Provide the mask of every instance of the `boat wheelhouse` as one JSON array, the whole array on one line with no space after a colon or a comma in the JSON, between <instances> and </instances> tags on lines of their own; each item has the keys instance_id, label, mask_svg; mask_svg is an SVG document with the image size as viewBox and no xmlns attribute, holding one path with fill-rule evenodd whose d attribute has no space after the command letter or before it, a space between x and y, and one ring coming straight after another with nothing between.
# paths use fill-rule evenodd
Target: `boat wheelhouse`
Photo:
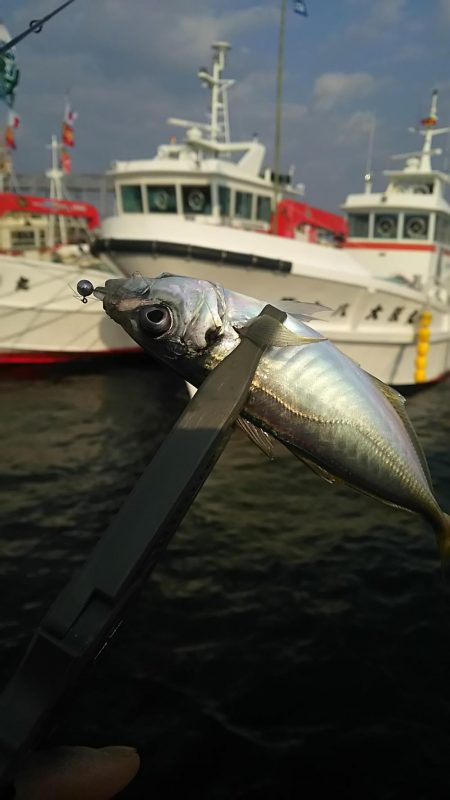
<instances>
[{"instance_id":1,"label":"boat wheelhouse","mask_svg":"<svg viewBox=\"0 0 450 800\"><path fill-rule=\"evenodd\" d=\"M445 190L450 182L450 176L443 172L432 168L431 156L441 154L442 150L432 147L433 136L449 132L450 128L437 128L437 92L433 92L430 114L424 121L425 125L416 131L424 137L423 149L418 152L399 154L392 159L406 161L402 170L385 170L383 174L387 177L388 183L385 191L376 193L371 191L371 174L366 175L366 191L361 194L350 194L341 208L348 214L348 236L345 247L350 248L360 263L367 267L374 276L390 280L402 280L405 284L418 289L426 290L429 297L435 296L444 302L448 300L450 289L450 206L445 196Z\"/></svg>"},{"instance_id":2,"label":"boat wheelhouse","mask_svg":"<svg viewBox=\"0 0 450 800\"><path fill-rule=\"evenodd\" d=\"M86 232L97 230L100 223L99 213L93 205L83 202L43 197L10 192L0 192L0 252L4 254L17 255L30 254L34 256L46 253L62 244L75 244L86 239ZM49 219L55 216L64 217L66 224L66 242L61 241L61 235L51 236Z\"/></svg>"},{"instance_id":3,"label":"boat wheelhouse","mask_svg":"<svg viewBox=\"0 0 450 800\"><path fill-rule=\"evenodd\" d=\"M201 69L198 76L211 90L211 114L206 124L174 119L168 121L187 129L184 141L162 145L153 159L114 162L111 171L116 193L116 215L104 220L93 252L107 255L126 275L137 271L150 276L170 272L220 283L233 290L271 302L288 299L320 303L332 309L329 320L313 324L368 371L388 383L404 386L437 379L450 369L450 308L448 300L449 209L443 193L448 180L446 175L431 168L432 137L447 130L423 124L418 130L426 137L421 152L407 155L405 169L389 172L386 192L372 194L369 176L364 194L349 196L344 206L349 226L341 216L310 207L299 200L300 186L294 187L292 172L283 177L264 168L265 147L255 138L244 142L232 142L229 133L227 91L234 82L221 78L229 45L222 43L213 44L213 72ZM433 95L431 118L436 118L437 96Z\"/></svg>"}]
</instances>

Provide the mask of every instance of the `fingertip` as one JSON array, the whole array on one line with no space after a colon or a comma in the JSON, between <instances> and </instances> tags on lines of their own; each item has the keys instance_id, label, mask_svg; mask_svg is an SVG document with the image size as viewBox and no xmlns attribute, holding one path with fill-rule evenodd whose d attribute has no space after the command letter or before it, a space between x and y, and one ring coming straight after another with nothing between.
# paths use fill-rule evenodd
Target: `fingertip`
<instances>
[{"instance_id":1,"label":"fingertip","mask_svg":"<svg viewBox=\"0 0 450 800\"><path fill-rule=\"evenodd\" d=\"M33 755L16 780L16 789L15 800L48 800L53 797L62 800L107 800L113 797L132 781L140 768L140 757L134 748L119 746L111 746L98 749L79 746L81 747L63 747Z\"/></svg>"}]
</instances>

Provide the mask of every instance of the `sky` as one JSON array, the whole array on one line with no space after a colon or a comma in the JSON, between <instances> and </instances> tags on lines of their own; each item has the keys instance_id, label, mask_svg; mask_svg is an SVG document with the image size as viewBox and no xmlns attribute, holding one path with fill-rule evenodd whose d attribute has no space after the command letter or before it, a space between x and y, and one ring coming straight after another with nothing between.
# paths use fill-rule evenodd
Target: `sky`
<instances>
[{"instance_id":1,"label":"sky","mask_svg":"<svg viewBox=\"0 0 450 800\"><path fill-rule=\"evenodd\" d=\"M237 80L229 95L232 139L247 139L256 133L267 148L267 166L273 157L277 49L281 0L78 0L47 24L39 35L31 34L16 47L21 75L15 107L21 118L14 161L16 171L44 172L50 163L47 145L52 134L60 131L66 91L78 116L75 124L74 173L104 172L114 159L151 158L159 145L181 131L166 125L169 115L204 121L209 97L196 76L199 67L211 65L211 43L218 38L232 45L224 75ZM450 123L450 0L306 0L309 16L305 18L294 13L292 0L287 1L283 95L282 172L295 164L295 181L305 184L307 202L336 212L348 193L362 190L368 152L370 126L375 118L372 170L375 190L385 186L381 170L392 167L391 154L417 149L422 140L407 130L428 113L432 89L439 89L439 124ZM2 0L1 17L13 36L58 5L61 0ZM450 141L443 135L441 145L450 148ZM444 167L443 157L435 159L436 166Z\"/></svg>"}]
</instances>

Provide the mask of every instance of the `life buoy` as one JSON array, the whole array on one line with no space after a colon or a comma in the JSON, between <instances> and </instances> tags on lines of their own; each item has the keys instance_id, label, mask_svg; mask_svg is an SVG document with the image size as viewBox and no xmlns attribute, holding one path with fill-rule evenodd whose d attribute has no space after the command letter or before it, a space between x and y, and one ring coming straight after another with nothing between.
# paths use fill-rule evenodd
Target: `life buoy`
<instances>
[{"instance_id":1,"label":"life buoy","mask_svg":"<svg viewBox=\"0 0 450 800\"><path fill-rule=\"evenodd\" d=\"M426 217L420 216L415 216L408 219L405 225L405 237L415 239L420 238L425 238L427 233L427 221Z\"/></svg>"},{"instance_id":2,"label":"life buoy","mask_svg":"<svg viewBox=\"0 0 450 800\"><path fill-rule=\"evenodd\" d=\"M156 208L161 211L166 211L169 206L169 196L167 191L163 190L158 190L154 195L153 201Z\"/></svg>"},{"instance_id":3,"label":"life buoy","mask_svg":"<svg viewBox=\"0 0 450 800\"><path fill-rule=\"evenodd\" d=\"M193 211L197 213L201 212L203 210L206 201L204 192L200 190L193 190L189 192L187 199L188 207Z\"/></svg>"},{"instance_id":4,"label":"life buoy","mask_svg":"<svg viewBox=\"0 0 450 800\"><path fill-rule=\"evenodd\" d=\"M397 220L389 216L383 216L378 219L376 223L375 232L380 238L392 238L396 236Z\"/></svg>"}]
</instances>

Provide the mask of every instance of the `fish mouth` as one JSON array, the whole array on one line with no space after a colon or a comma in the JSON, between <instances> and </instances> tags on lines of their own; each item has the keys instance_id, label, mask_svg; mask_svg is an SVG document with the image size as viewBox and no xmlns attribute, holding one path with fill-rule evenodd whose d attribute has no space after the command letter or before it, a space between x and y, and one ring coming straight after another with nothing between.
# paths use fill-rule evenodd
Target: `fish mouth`
<instances>
[{"instance_id":1,"label":"fish mouth","mask_svg":"<svg viewBox=\"0 0 450 800\"><path fill-rule=\"evenodd\" d=\"M113 278L106 280L105 285L94 288L94 296L98 299L103 301L106 300L116 303L122 300L141 300L148 295L150 288L149 283L140 273L136 272L130 277L118 278Z\"/></svg>"},{"instance_id":2,"label":"fish mouth","mask_svg":"<svg viewBox=\"0 0 450 800\"><path fill-rule=\"evenodd\" d=\"M106 286L97 286L99 287L95 287L93 293L96 298L103 301L107 294L107 291Z\"/></svg>"},{"instance_id":3,"label":"fish mouth","mask_svg":"<svg viewBox=\"0 0 450 800\"><path fill-rule=\"evenodd\" d=\"M107 315L116 321L123 325L126 316L134 311L146 302L149 289L148 283L141 278L140 282L137 282L135 276L131 278L126 278L108 279L103 286L101 285L94 288L93 293L94 297L102 302L103 308Z\"/></svg>"}]
</instances>

